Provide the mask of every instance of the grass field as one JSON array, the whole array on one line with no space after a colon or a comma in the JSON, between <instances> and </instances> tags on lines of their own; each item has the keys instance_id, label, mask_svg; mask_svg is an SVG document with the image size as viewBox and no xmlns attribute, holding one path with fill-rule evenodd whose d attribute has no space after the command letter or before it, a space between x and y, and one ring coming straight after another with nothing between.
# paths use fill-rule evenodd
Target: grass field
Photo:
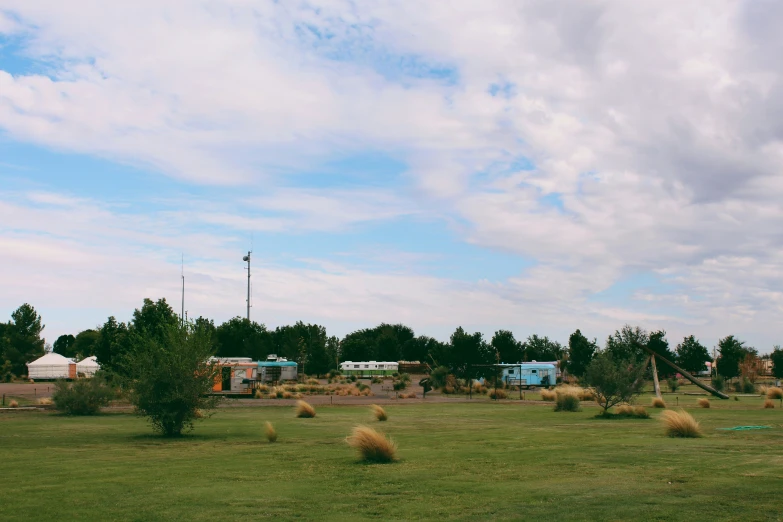
<instances>
[{"instance_id":1,"label":"grass field","mask_svg":"<svg viewBox=\"0 0 783 522\"><path fill-rule=\"evenodd\" d=\"M600 420L592 417L599 411L592 406L579 413L554 413L550 407L504 403L409 404L385 406L390 418L386 423L373 422L369 408L350 406L320 407L315 419L297 419L288 407L222 408L187 437L169 440L154 436L145 421L129 414L108 414L90 418L71 418L43 412L0 413L0 520L251 520L258 519L343 520L347 519L530 520L780 520L783 515L783 410L760 410L760 404L717 400L711 409L689 409L705 429L704 439L666 439L654 409L650 420ZM392 464L362 464L343 440L357 423L373 424L398 442L400 460ZM770 425L773 429L740 432L720 431L715 428L753 424ZM264 437L264 421L274 423L280 439L272 445Z\"/></svg>"}]
</instances>

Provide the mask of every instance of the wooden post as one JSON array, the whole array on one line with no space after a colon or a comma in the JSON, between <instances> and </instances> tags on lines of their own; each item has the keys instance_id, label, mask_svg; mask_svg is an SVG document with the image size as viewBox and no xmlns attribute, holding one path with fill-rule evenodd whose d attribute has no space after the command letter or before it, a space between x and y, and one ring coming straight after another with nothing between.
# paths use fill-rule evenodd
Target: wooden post
<instances>
[{"instance_id":1,"label":"wooden post","mask_svg":"<svg viewBox=\"0 0 783 522\"><path fill-rule=\"evenodd\" d=\"M653 356L657 356L662 361L671 367L692 383L715 396L725 400L729 399L728 395L722 392L716 390L710 386L706 385L694 377L689 373L680 367L663 357L657 354L650 349L643 346L643 349Z\"/></svg>"},{"instance_id":2,"label":"wooden post","mask_svg":"<svg viewBox=\"0 0 783 522\"><path fill-rule=\"evenodd\" d=\"M656 395L659 399L663 399L662 398L656 364L655 360L655 356L651 356L651 361L653 373L654 386Z\"/></svg>"}]
</instances>

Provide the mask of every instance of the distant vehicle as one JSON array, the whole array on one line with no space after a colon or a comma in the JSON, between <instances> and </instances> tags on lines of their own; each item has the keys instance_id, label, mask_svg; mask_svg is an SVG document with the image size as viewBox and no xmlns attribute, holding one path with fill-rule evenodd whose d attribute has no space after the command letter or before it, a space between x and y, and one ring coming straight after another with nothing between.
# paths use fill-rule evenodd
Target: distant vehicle
<instances>
[{"instance_id":1,"label":"distant vehicle","mask_svg":"<svg viewBox=\"0 0 783 522\"><path fill-rule=\"evenodd\" d=\"M354 375L361 378L367 378L375 376L391 376L399 371L399 362L379 362L375 361L361 362L346 361L340 364L340 370L342 374L347 376Z\"/></svg>"}]
</instances>

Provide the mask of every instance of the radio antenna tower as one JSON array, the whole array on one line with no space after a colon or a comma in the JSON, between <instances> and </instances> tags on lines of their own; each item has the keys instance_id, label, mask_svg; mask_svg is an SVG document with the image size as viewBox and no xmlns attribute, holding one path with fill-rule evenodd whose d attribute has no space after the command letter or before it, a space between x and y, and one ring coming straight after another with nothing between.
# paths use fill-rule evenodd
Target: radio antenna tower
<instances>
[{"instance_id":1,"label":"radio antenna tower","mask_svg":"<svg viewBox=\"0 0 783 522\"><path fill-rule=\"evenodd\" d=\"M181 306L181 321L183 325L186 322L184 306L185 290L184 265L184 252L181 259L181 279L182 283Z\"/></svg>"},{"instance_id":2,"label":"radio antenna tower","mask_svg":"<svg viewBox=\"0 0 783 522\"><path fill-rule=\"evenodd\" d=\"M251 303L250 299L251 295L251 281L250 283L251 273L250 269L251 255L252 251L248 251L247 255L243 257L243 261L247 262L247 268L246 266L248 280L247 287L247 320L250 321L250 313Z\"/></svg>"}]
</instances>

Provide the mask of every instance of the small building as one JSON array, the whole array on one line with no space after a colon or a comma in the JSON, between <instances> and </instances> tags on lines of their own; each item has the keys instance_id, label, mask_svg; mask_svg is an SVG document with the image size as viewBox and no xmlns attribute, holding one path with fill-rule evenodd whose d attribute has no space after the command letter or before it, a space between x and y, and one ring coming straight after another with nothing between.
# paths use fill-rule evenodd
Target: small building
<instances>
[{"instance_id":1,"label":"small building","mask_svg":"<svg viewBox=\"0 0 783 522\"><path fill-rule=\"evenodd\" d=\"M97 356L90 356L76 363L76 371L78 377L92 377L100 369L100 365L97 361Z\"/></svg>"},{"instance_id":2,"label":"small building","mask_svg":"<svg viewBox=\"0 0 783 522\"><path fill-rule=\"evenodd\" d=\"M217 377L213 387L213 392L238 393L248 393L252 392L251 388L246 381L256 379L257 367L257 363L250 358L234 357L226 358L212 358L209 362L214 362L220 369L220 375Z\"/></svg>"},{"instance_id":3,"label":"small building","mask_svg":"<svg viewBox=\"0 0 783 522\"><path fill-rule=\"evenodd\" d=\"M354 375L361 378L369 378L375 376L391 376L395 373L399 372L399 362L380 362L374 361L360 362L346 361L340 364L340 370L343 375Z\"/></svg>"},{"instance_id":4,"label":"small building","mask_svg":"<svg viewBox=\"0 0 783 522\"><path fill-rule=\"evenodd\" d=\"M294 361L290 361L283 357L279 357L275 354L270 354L265 361L259 361L257 364L257 381L263 383L269 382L292 381L298 380L298 364Z\"/></svg>"},{"instance_id":5,"label":"small building","mask_svg":"<svg viewBox=\"0 0 783 522\"><path fill-rule=\"evenodd\" d=\"M28 371L28 378L34 380L76 379L77 375L77 365L73 360L56 353L52 352L46 354L38 359L26 364Z\"/></svg>"}]
</instances>

